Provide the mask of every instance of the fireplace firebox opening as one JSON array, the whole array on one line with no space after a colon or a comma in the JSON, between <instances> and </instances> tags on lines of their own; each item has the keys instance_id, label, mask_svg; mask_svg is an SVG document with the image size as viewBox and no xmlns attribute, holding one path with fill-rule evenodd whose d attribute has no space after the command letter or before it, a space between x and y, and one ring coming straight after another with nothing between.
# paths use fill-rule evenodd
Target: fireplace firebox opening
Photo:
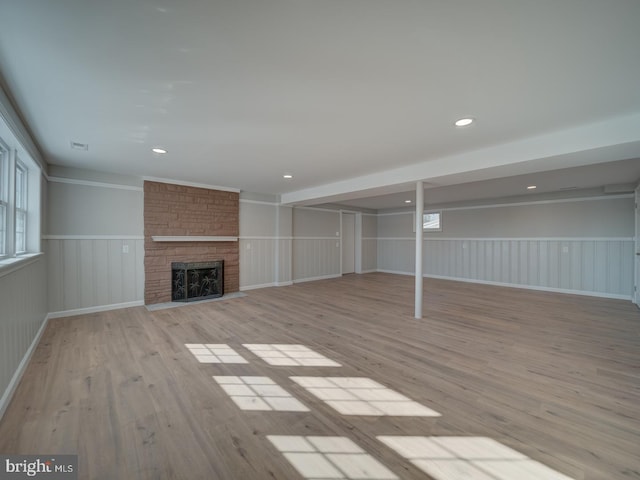
<instances>
[{"instance_id":1,"label":"fireplace firebox opening","mask_svg":"<svg viewBox=\"0 0 640 480\"><path fill-rule=\"evenodd\" d=\"M224 294L224 260L201 262L172 262L172 301L186 302L206 299L220 297Z\"/></svg>"}]
</instances>

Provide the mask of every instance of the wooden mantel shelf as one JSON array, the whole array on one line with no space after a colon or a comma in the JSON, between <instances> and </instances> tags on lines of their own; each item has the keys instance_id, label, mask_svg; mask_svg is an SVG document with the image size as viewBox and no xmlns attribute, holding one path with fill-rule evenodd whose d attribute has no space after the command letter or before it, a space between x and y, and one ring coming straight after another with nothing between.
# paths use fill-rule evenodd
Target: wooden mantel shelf
<instances>
[{"instance_id":1,"label":"wooden mantel shelf","mask_svg":"<svg viewBox=\"0 0 640 480\"><path fill-rule=\"evenodd\" d=\"M237 236L151 236L152 240L155 242L227 242L231 241L235 242L239 240Z\"/></svg>"}]
</instances>

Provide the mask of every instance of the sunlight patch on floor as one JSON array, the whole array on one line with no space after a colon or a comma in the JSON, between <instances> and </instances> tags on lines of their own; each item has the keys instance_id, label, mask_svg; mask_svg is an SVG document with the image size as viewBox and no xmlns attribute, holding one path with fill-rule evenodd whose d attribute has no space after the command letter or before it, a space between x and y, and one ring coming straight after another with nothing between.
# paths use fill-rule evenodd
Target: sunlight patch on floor
<instances>
[{"instance_id":1,"label":"sunlight patch on floor","mask_svg":"<svg viewBox=\"0 0 640 480\"><path fill-rule=\"evenodd\" d=\"M270 441L285 457L300 474L307 480L320 479L350 479L373 480L397 480L398 477L347 437L329 436L292 436L268 435L267 437Z\"/></svg>"},{"instance_id":2,"label":"sunlight patch on floor","mask_svg":"<svg viewBox=\"0 0 640 480\"><path fill-rule=\"evenodd\" d=\"M295 377L288 377L343 415L397 416L440 417L439 413L420 404L401 394L365 377Z\"/></svg>"},{"instance_id":3,"label":"sunlight patch on floor","mask_svg":"<svg viewBox=\"0 0 640 480\"><path fill-rule=\"evenodd\" d=\"M465 480L469 479L480 480L572 480L572 479L492 439L485 437L454 437L450 436L434 437L408 436L377 436L376 438L420 469L437 480Z\"/></svg>"},{"instance_id":4,"label":"sunlight patch on floor","mask_svg":"<svg viewBox=\"0 0 640 480\"><path fill-rule=\"evenodd\" d=\"M250 363L226 344L185 344L185 346L196 358L201 363L208 363L217 364L221 363L232 364L245 364Z\"/></svg>"},{"instance_id":5,"label":"sunlight patch on floor","mask_svg":"<svg viewBox=\"0 0 640 480\"><path fill-rule=\"evenodd\" d=\"M291 344L243 344L243 346L272 366L306 366L329 367L341 367L339 363L335 362L303 345Z\"/></svg>"},{"instance_id":6,"label":"sunlight patch on floor","mask_svg":"<svg viewBox=\"0 0 640 480\"><path fill-rule=\"evenodd\" d=\"M236 404L242 410L278 411L293 412L306 412L310 411L307 407L268 377L258 376L213 376L214 379Z\"/></svg>"}]
</instances>

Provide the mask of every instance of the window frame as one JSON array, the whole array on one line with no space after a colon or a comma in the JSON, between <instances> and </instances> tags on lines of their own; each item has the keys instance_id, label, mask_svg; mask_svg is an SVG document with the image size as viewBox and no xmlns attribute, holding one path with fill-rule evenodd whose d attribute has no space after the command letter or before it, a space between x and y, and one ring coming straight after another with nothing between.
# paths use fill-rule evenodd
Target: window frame
<instances>
[{"instance_id":1,"label":"window frame","mask_svg":"<svg viewBox=\"0 0 640 480\"><path fill-rule=\"evenodd\" d=\"M423 227L423 232L442 232L442 210L433 210L431 211L427 211L423 212L423 219L422 223ZM425 227L426 219L427 215L438 215L438 227Z\"/></svg>"},{"instance_id":2,"label":"window frame","mask_svg":"<svg viewBox=\"0 0 640 480\"><path fill-rule=\"evenodd\" d=\"M14 224L14 249L16 256L27 253L28 249L28 240L29 192L29 169L16 156L15 165L15 196L14 213L15 217ZM17 228L20 223L19 216L23 217L22 222L23 228L21 233ZM22 235L21 243L18 240L18 234ZM19 172L21 172L21 179L19 179Z\"/></svg>"},{"instance_id":3,"label":"window frame","mask_svg":"<svg viewBox=\"0 0 640 480\"><path fill-rule=\"evenodd\" d=\"M442 229L443 223L442 221L443 217L443 210L429 210L423 212L423 219L422 223L423 227L423 232L429 233L430 232L442 232L443 228ZM426 215L432 215L437 213L439 217L439 226L436 228L424 228L425 220ZM412 230L415 234L416 228L416 212L414 211L412 216L413 220L413 225Z\"/></svg>"},{"instance_id":4,"label":"window frame","mask_svg":"<svg viewBox=\"0 0 640 480\"><path fill-rule=\"evenodd\" d=\"M42 253L41 248L40 235L42 212L42 203L41 168L21 146L15 146L16 140L0 128L0 276L4 275L16 262Z\"/></svg>"},{"instance_id":5,"label":"window frame","mask_svg":"<svg viewBox=\"0 0 640 480\"><path fill-rule=\"evenodd\" d=\"M8 247L9 217L10 210L9 193L9 147L0 139L0 220L0 260L9 256Z\"/></svg>"}]
</instances>

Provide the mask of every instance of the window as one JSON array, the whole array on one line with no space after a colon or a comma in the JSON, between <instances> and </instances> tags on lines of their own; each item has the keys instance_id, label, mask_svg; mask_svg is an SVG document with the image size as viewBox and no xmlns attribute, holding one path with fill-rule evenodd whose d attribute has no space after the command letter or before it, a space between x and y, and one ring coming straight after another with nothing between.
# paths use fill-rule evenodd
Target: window
<instances>
[{"instance_id":1,"label":"window","mask_svg":"<svg viewBox=\"0 0 640 480\"><path fill-rule=\"evenodd\" d=\"M14 258L33 253L40 253L40 206L41 196L40 185L41 179L39 167L27 152L19 146L15 146L16 142L7 131L3 131L0 124L0 176L0 261L0 267L12 264Z\"/></svg>"},{"instance_id":2,"label":"window","mask_svg":"<svg viewBox=\"0 0 640 480\"><path fill-rule=\"evenodd\" d=\"M8 198L8 150L0 142L0 258L6 256L6 247L7 225L8 220L7 216Z\"/></svg>"},{"instance_id":3,"label":"window","mask_svg":"<svg viewBox=\"0 0 640 480\"><path fill-rule=\"evenodd\" d=\"M0 87L0 277L28 263L29 259L41 255L41 218L43 177L41 168L47 165L41 157L36 146L29 139L28 133Z\"/></svg>"},{"instance_id":4,"label":"window","mask_svg":"<svg viewBox=\"0 0 640 480\"><path fill-rule=\"evenodd\" d=\"M424 232L438 232L442 231L442 211L429 211L423 213L423 221L422 223ZM415 232L416 226L416 216L414 211L413 216L413 232Z\"/></svg>"},{"instance_id":5,"label":"window","mask_svg":"<svg viewBox=\"0 0 640 480\"><path fill-rule=\"evenodd\" d=\"M27 201L28 187L27 178L28 172L26 168L19 160L16 164L16 176L15 183L16 187L15 230L15 252L18 254L26 252L27 248L26 242L27 234Z\"/></svg>"},{"instance_id":6,"label":"window","mask_svg":"<svg viewBox=\"0 0 640 480\"><path fill-rule=\"evenodd\" d=\"M441 220L441 211L437 211L431 212L424 213L423 218L423 231L442 231Z\"/></svg>"}]
</instances>

